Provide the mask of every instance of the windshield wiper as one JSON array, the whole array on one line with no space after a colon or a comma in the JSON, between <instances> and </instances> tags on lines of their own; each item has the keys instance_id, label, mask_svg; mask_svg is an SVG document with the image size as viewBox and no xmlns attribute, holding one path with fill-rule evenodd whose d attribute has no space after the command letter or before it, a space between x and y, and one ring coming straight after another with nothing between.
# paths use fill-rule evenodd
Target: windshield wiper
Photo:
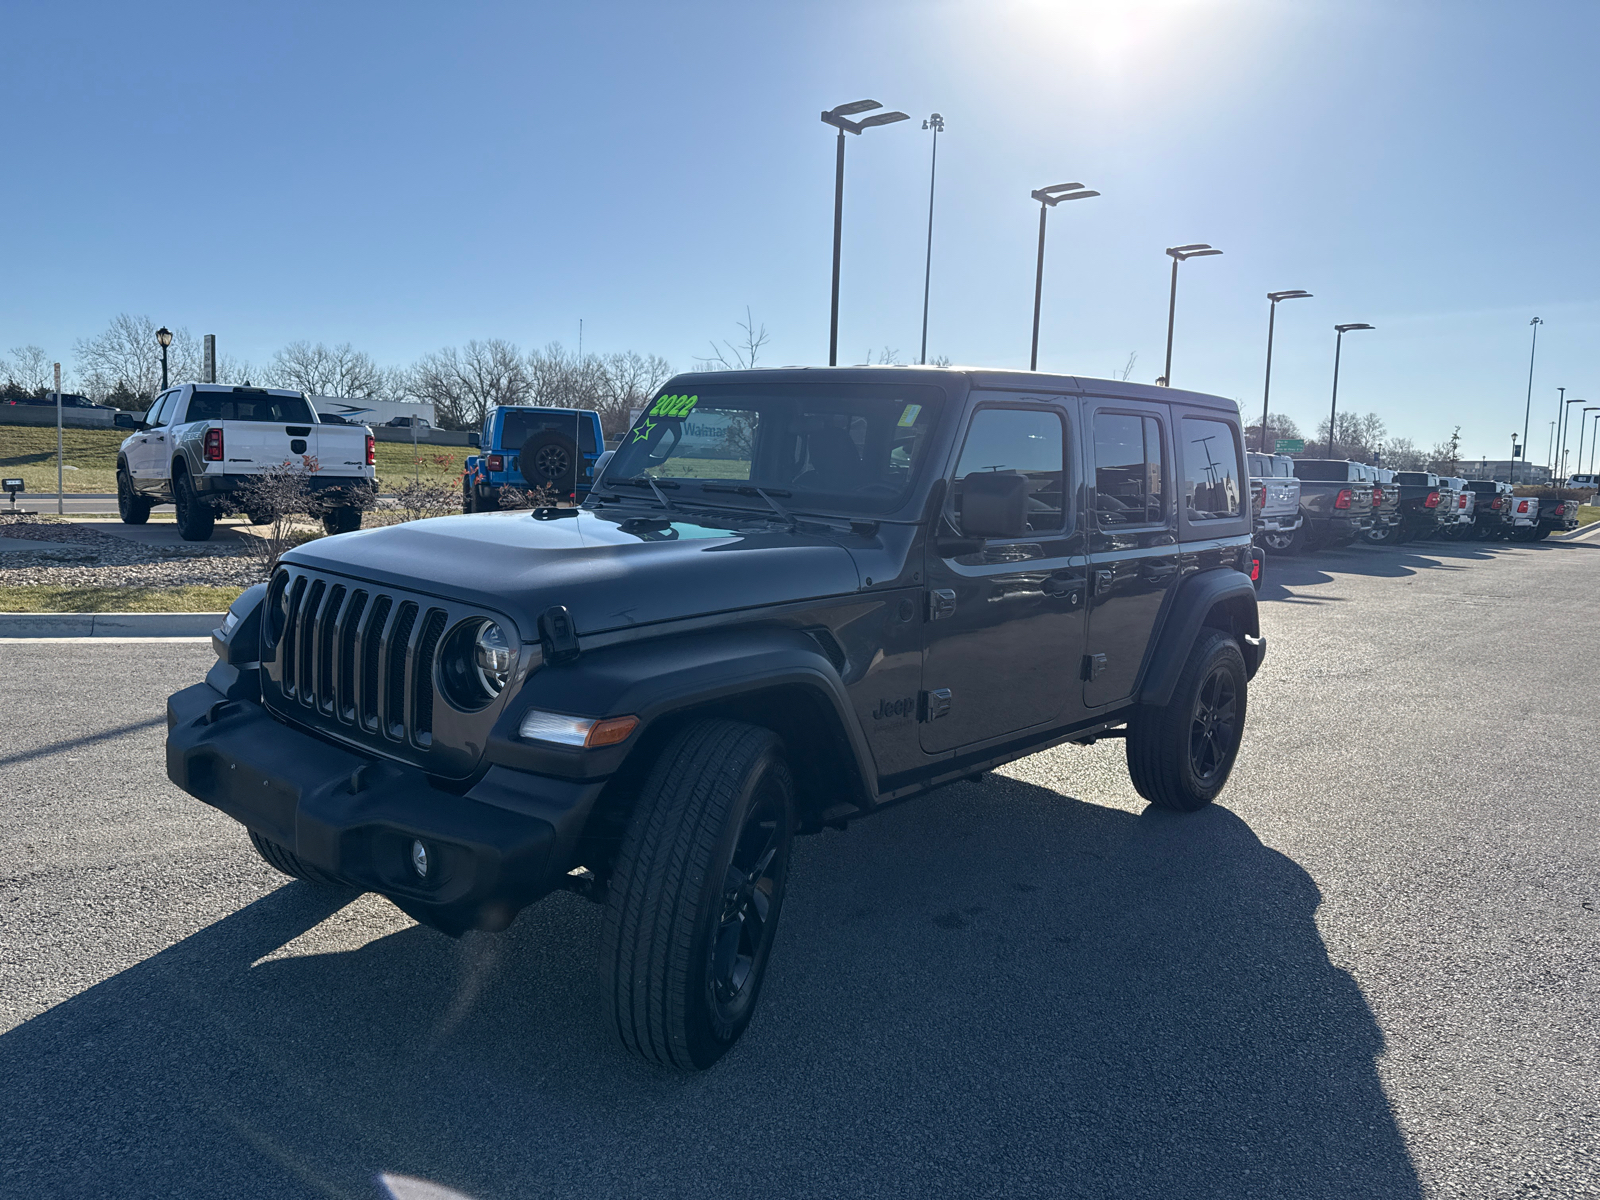
<instances>
[{"instance_id":1,"label":"windshield wiper","mask_svg":"<svg viewBox=\"0 0 1600 1200\"><path fill-rule=\"evenodd\" d=\"M792 530L798 527L798 519L774 498L774 494L789 497L793 494L783 489L774 489L770 492L754 485L735 485L707 483L701 485L701 491L730 493L748 496L757 496L766 502L780 518L786 522Z\"/></svg>"},{"instance_id":2,"label":"windshield wiper","mask_svg":"<svg viewBox=\"0 0 1600 1200\"><path fill-rule=\"evenodd\" d=\"M662 487L677 489L682 485L672 480L658 481L647 475L605 481L609 484L639 487L648 486L665 509L672 510L676 507L664 493Z\"/></svg>"}]
</instances>

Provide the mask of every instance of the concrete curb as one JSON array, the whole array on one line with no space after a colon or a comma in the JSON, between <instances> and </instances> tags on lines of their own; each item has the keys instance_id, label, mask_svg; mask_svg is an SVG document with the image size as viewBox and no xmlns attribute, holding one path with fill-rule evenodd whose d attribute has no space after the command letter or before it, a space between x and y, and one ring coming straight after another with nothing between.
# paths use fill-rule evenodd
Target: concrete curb
<instances>
[{"instance_id":1,"label":"concrete curb","mask_svg":"<svg viewBox=\"0 0 1600 1200\"><path fill-rule=\"evenodd\" d=\"M102 637L194 638L207 637L223 623L226 613L188 613L139 612L135 613L0 613L0 639L16 638L67 637L73 638Z\"/></svg>"},{"instance_id":2,"label":"concrete curb","mask_svg":"<svg viewBox=\"0 0 1600 1200\"><path fill-rule=\"evenodd\" d=\"M1600 520L1580 527L1567 533L1555 536L1552 540L1563 541L1574 541L1597 529L1600 529Z\"/></svg>"}]
</instances>

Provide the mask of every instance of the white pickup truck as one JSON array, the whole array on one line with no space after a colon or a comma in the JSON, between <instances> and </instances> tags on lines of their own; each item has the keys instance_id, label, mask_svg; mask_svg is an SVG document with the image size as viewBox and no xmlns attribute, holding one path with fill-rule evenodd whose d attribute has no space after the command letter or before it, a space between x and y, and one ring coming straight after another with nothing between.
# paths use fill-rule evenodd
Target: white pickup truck
<instances>
[{"instance_id":1,"label":"white pickup truck","mask_svg":"<svg viewBox=\"0 0 1600 1200\"><path fill-rule=\"evenodd\" d=\"M209 539L216 516L244 507L233 495L244 482L286 462L307 472L307 485L317 496L324 527L332 534L360 528L364 496L375 488L375 447L372 433L365 426L323 425L302 393L288 390L186 383L159 394L140 423L119 449L116 476L120 517L127 524L143 524L156 504L174 503L180 535L191 542ZM253 521L270 520L270 514L244 512Z\"/></svg>"}]
</instances>

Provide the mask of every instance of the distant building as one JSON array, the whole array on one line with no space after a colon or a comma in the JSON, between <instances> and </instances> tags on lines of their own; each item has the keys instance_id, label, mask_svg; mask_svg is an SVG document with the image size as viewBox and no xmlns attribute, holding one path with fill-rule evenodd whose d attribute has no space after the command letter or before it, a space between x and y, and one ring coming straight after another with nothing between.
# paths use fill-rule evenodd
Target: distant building
<instances>
[{"instance_id":1,"label":"distant building","mask_svg":"<svg viewBox=\"0 0 1600 1200\"><path fill-rule=\"evenodd\" d=\"M1471 480L1493 480L1512 483L1514 470L1516 483L1545 483L1550 480L1551 472L1545 465L1534 463L1525 464L1520 460L1490 460L1486 459L1472 460L1463 459L1458 462L1461 476Z\"/></svg>"}]
</instances>

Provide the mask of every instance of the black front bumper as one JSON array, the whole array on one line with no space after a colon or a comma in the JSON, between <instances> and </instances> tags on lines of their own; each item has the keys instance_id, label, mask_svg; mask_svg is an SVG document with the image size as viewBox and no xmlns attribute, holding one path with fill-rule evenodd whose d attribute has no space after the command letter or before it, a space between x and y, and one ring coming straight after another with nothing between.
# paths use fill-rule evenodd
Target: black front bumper
<instances>
[{"instance_id":1,"label":"black front bumper","mask_svg":"<svg viewBox=\"0 0 1600 1200\"><path fill-rule=\"evenodd\" d=\"M300 859L362 889L380 892L417 920L454 935L468 929L503 930L521 908L561 885L578 837L605 781L570 781L493 766L464 794L436 787L422 770L343 749L278 721L257 703L227 699L203 682L176 693L168 699L167 773L180 788L296 854ZM419 840L427 847L428 875L420 878L411 866L412 843Z\"/></svg>"}]
</instances>

